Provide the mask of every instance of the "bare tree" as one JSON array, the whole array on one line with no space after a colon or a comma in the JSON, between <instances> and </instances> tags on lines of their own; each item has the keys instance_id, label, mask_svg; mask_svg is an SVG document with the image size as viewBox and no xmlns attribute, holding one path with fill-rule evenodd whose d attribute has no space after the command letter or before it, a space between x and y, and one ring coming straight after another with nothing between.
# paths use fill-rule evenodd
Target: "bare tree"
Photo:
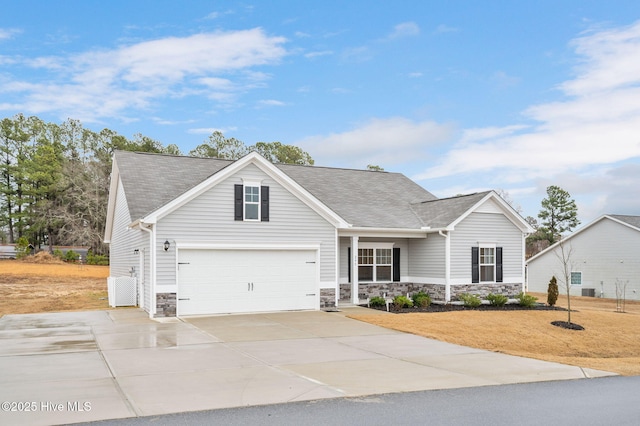
<instances>
[{"instance_id":1,"label":"bare tree","mask_svg":"<svg viewBox=\"0 0 640 426\"><path fill-rule=\"evenodd\" d=\"M567 295L567 300L568 324L571 324L571 305L570 300L571 278L571 273L574 267L573 254L573 249L570 243L567 245L564 240L560 240L559 245L559 251L556 250L555 254L559 261L561 266L561 273L560 277Z\"/></svg>"},{"instance_id":2,"label":"bare tree","mask_svg":"<svg viewBox=\"0 0 640 426\"><path fill-rule=\"evenodd\" d=\"M623 281L617 278L615 284L616 290L616 312L625 312L626 294L626 288L629 280Z\"/></svg>"}]
</instances>

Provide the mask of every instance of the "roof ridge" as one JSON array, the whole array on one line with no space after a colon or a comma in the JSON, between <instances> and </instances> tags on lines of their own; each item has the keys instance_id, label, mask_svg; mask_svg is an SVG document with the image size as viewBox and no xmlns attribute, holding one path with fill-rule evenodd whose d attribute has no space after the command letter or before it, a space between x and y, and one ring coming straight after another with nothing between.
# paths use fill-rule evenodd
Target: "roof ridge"
<instances>
[{"instance_id":1,"label":"roof ridge","mask_svg":"<svg viewBox=\"0 0 640 426\"><path fill-rule=\"evenodd\" d=\"M462 194L449 197L434 199L436 200L429 200L412 203L412 205L429 203L434 202L449 200L460 198L469 197L477 195L483 195L492 192L492 190L488 190L488 191L469 193L471 194Z\"/></svg>"}]
</instances>

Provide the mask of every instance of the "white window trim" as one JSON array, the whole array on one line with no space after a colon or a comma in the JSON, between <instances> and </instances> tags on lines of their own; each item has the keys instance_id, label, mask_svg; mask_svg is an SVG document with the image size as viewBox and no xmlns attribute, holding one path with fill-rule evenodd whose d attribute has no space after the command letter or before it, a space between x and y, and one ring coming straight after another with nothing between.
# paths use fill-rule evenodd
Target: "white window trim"
<instances>
[{"instance_id":1,"label":"white window trim","mask_svg":"<svg viewBox=\"0 0 640 426\"><path fill-rule=\"evenodd\" d=\"M358 251L361 249L373 249L373 264L361 265L359 262L359 251L356 255L358 260L357 267L364 266L372 266L373 270L373 277L372 281L364 281L359 278L359 282L367 283L390 282L393 280L393 251L394 243L383 243L367 242L363 242L358 244ZM381 264L379 265L376 263L377 259L377 249L387 249L391 250L391 264ZM391 266L391 280L383 280L381 281L377 280L377 266Z\"/></svg>"},{"instance_id":2,"label":"white window trim","mask_svg":"<svg viewBox=\"0 0 640 426\"><path fill-rule=\"evenodd\" d=\"M478 245L479 248L478 253L479 283L496 283L496 244L482 244L482 243ZM482 249L486 249L487 248L493 249L493 280L489 281L482 281L482 267L491 264L485 264L481 263L482 256L481 253Z\"/></svg>"},{"instance_id":3,"label":"white window trim","mask_svg":"<svg viewBox=\"0 0 640 426\"><path fill-rule=\"evenodd\" d=\"M247 180L243 179L243 221L252 222L257 222L261 221L261 190L262 182L255 180ZM246 200L246 187L258 187L258 199L257 203L252 202L248 203ZM252 204L257 204L258 208L257 219L247 219L247 204Z\"/></svg>"}]
</instances>

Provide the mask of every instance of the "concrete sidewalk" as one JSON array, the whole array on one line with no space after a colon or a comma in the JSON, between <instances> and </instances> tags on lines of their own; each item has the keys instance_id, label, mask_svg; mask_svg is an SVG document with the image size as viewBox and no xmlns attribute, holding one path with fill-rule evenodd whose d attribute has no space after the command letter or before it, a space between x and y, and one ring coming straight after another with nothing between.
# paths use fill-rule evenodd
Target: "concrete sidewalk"
<instances>
[{"instance_id":1,"label":"concrete sidewalk","mask_svg":"<svg viewBox=\"0 0 640 426\"><path fill-rule=\"evenodd\" d=\"M467 387L606 376L610 373L500 354L454 345L390 330L346 318L344 313L355 312L360 308L348 308L339 313L301 312L194 317L183 320L153 321L139 309L6 316L0 319L0 424L58 424L221 408L396 392Z\"/></svg>"}]
</instances>

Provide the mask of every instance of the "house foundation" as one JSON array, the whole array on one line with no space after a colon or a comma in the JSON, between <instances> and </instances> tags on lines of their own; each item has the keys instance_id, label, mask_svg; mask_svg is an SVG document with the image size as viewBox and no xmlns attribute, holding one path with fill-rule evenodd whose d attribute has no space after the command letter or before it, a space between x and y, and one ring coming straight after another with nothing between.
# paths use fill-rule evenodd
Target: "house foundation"
<instances>
[{"instance_id":1,"label":"house foundation","mask_svg":"<svg viewBox=\"0 0 640 426\"><path fill-rule=\"evenodd\" d=\"M439 284L430 284L403 282L393 282L391 283L360 283L358 286L358 299L363 300L374 297L381 297L392 298L399 295L410 296L421 291L428 294L433 301L445 301L445 296L446 286ZM508 283L498 283L494 284L472 284L451 286L451 299L456 301L459 294L475 294L484 299L490 293L503 295L512 298L522 291L522 285L517 283L512 284ZM340 301L346 301L351 300L351 284L340 284Z\"/></svg>"}]
</instances>

